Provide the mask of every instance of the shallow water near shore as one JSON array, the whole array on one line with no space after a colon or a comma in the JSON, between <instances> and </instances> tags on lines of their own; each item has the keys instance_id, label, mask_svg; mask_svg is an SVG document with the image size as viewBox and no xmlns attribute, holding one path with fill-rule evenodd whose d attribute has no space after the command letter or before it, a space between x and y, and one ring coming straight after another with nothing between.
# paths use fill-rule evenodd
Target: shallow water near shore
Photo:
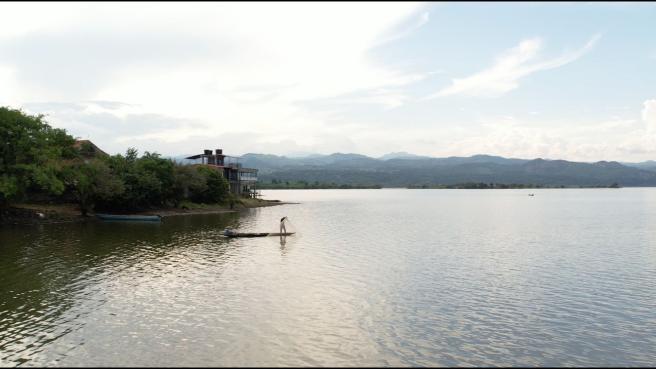
<instances>
[{"instance_id":1,"label":"shallow water near shore","mask_svg":"<svg viewBox=\"0 0 656 369\"><path fill-rule=\"evenodd\" d=\"M483 366L494 365L553 366L652 366L656 364L656 188L612 189L453 190L266 190L264 198L301 202L232 213L171 217L160 223L93 222L0 228L0 366L351 366ZM287 215L296 234L283 240L278 237L227 239L220 234L225 227L254 232L277 232L280 217Z\"/></svg>"}]
</instances>

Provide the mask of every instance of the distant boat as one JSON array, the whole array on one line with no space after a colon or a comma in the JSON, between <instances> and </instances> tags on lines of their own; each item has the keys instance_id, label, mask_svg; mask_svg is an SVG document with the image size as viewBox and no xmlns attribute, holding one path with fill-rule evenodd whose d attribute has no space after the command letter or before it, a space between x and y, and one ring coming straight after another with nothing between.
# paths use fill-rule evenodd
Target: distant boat
<instances>
[{"instance_id":1,"label":"distant boat","mask_svg":"<svg viewBox=\"0 0 656 369\"><path fill-rule=\"evenodd\" d=\"M533 193L529 193L528 196L534 196L534 194Z\"/></svg>"},{"instance_id":2,"label":"distant boat","mask_svg":"<svg viewBox=\"0 0 656 369\"><path fill-rule=\"evenodd\" d=\"M223 234L224 235L228 237L255 237L278 236L287 236L295 234L293 233L295 232L282 233L278 233L262 232L258 233L252 232L237 232L230 230L226 229Z\"/></svg>"},{"instance_id":3,"label":"distant boat","mask_svg":"<svg viewBox=\"0 0 656 369\"><path fill-rule=\"evenodd\" d=\"M95 216L101 220L110 221L146 221L157 222L161 221L161 216L157 215L122 215L102 214L96 213Z\"/></svg>"}]
</instances>

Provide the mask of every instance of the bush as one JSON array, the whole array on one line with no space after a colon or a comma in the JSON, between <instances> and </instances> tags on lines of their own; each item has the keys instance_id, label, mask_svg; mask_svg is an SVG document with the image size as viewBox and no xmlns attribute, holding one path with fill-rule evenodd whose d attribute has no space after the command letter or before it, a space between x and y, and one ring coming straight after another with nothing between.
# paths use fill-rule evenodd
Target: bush
<instances>
[{"instance_id":1,"label":"bush","mask_svg":"<svg viewBox=\"0 0 656 369\"><path fill-rule=\"evenodd\" d=\"M223 202L228 199L229 191L229 183L218 170L209 167L199 166L198 165L197 170L205 179L206 189L196 194L192 197L193 201L197 202L214 204Z\"/></svg>"},{"instance_id":2,"label":"bush","mask_svg":"<svg viewBox=\"0 0 656 369\"><path fill-rule=\"evenodd\" d=\"M172 160L162 158L158 153L145 152L140 158L136 149L130 147L124 155L96 156L90 144L84 144L78 149L74 148L75 139L64 130L53 128L46 123L42 115L34 116L10 108L0 107L0 162L0 206L6 206L12 201L33 199L42 194L59 199L68 197L76 200L84 214L96 207L110 211L131 210L176 205L184 201L191 201L210 204L223 203L230 199L229 184L219 171L211 167L176 165Z\"/></svg>"},{"instance_id":3,"label":"bush","mask_svg":"<svg viewBox=\"0 0 656 369\"><path fill-rule=\"evenodd\" d=\"M73 148L74 138L67 134L65 130L53 128L46 123L43 115L34 116L26 114L19 110L4 107L0 107L0 164L0 203L5 204L10 201L25 198L32 192L43 192L56 195L62 194L65 188L61 175L61 162L65 159L71 159L76 156L76 152Z\"/></svg>"}]
</instances>

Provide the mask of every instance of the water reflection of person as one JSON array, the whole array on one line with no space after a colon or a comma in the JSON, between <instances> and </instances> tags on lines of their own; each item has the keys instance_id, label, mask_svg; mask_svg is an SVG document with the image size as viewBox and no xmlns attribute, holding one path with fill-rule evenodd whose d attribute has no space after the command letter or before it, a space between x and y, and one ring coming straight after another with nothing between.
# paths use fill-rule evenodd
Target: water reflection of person
<instances>
[{"instance_id":1,"label":"water reflection of person","mask_svg":"<svg viewBox=\"0 0 656 369\"><path fill-rule=\"evenodd\" d=\"M286 236L284 235L280 235L280 243L281 247L284 247L286 244Z\"/></svg>"},{"instance_id":2,"label":"water reflection of person","mask_svg":"<svg viewBox=\"0 0 656 369\"><path fill-rule=\"evenodd\" d=\"M286 233L286 228L284 222L287 218L286 216L282 218L281 217L280 224L280 233L282 234Z\"/></svg>"}]
</instances>

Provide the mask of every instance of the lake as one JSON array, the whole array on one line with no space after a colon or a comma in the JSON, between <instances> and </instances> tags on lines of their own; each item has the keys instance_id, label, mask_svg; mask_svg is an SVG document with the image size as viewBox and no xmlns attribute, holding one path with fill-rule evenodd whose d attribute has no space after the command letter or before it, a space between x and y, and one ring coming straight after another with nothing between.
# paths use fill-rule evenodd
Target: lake
<instances>
[{"instance_id":1,"label":"lake","mask_svg":"<svg viewBox=\"0 0 656 369\"><path fill-rule=\"evenodd\" d=\"M245 210L239 213L168 217L160 224L93 221L89 222L0 228L0 364L4 366L356 366L651 366L656 365L656 188L614 189L448 190L263 190L264 198L300 203ZM279 219L287 215L296 234L283 240L277 237L228 239L220 235L225 227L258 232L277 231Z\"/></svg>"}]
</instances>

